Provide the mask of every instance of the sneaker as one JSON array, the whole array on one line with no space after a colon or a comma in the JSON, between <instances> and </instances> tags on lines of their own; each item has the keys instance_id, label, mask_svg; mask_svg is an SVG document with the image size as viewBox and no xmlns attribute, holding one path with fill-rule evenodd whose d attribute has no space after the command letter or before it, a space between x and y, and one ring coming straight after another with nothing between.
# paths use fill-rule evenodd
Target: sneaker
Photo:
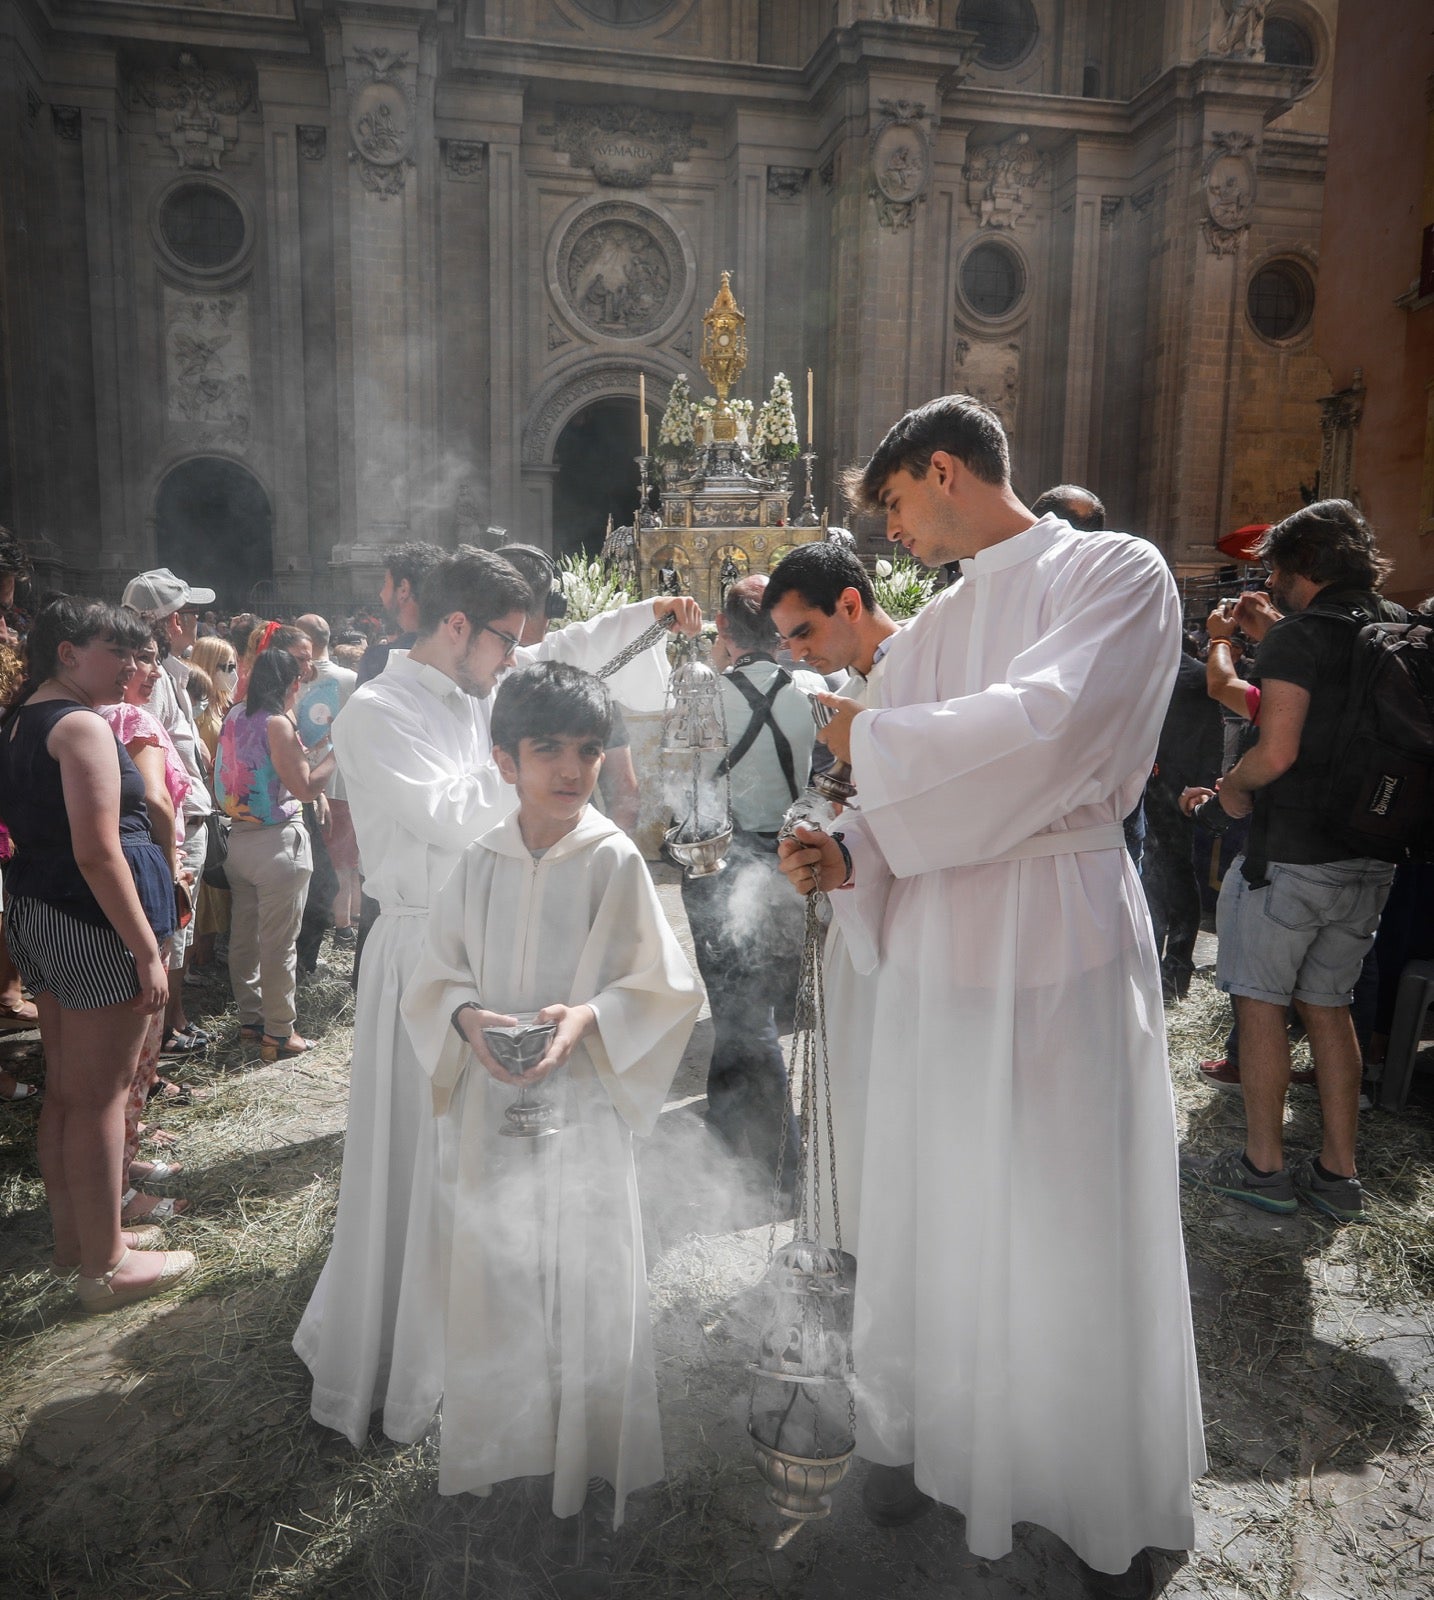
<instances>
[{"instance_id":1,"label":"sneaker","mask_svg":"<svg viewBox=\"0 0 1434 1600\"><path fill-rule=\"evenodd\" d=\"M1240 1074L1238 1066L1231 1066L1226 1058L1200 1061L1199 1068L1204 1080L1217 1090L1229 1093L1240 1092ZM1291 1070L1290 1081L1292 1086L1315 1086L1317 1074L1311 1069Z\"/></svg>"},{"instance_id":2,"label":"sneaker","mask_svg":"<svg viewBox=\"0 0 1434 1600\"><path fill-rule=\"evenodd\" d=\"M1316 1169L1312 1155L1297 1166L1292 1173L1293 1187L1297 1195L1325 1214L1343 1222L1359 1222L1364 1220L1362 1187L1357 1177L1325 1179Z\"/></svg>"},{"instance_id":3,"label":"sneaker","mask_svg":"<svg viewBox=\"0 0 1434 1600\"><path fill-rule=\"evenodd\" d=\"M1191 1186L1203 1188L1272 1213L1289 1214L1297 1211L1298 1203L1290 1172L1284 1168L1267 1176L1259 1176L1248 1167L1240 1151L1230 1151L1205 1161L1182 1159L1180 1170L1181 1181Z\"/></svg>"}]
</instances>

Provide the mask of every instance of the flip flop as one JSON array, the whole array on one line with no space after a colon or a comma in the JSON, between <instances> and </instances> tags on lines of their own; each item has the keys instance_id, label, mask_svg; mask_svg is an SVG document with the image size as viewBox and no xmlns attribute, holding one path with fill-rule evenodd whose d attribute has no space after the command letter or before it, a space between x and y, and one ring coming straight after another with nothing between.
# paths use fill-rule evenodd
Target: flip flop
<instances>
[{"instance_id":1,"label":"flip flop","mask_svg":"<svg viewBox=\"0 0 1434 1600\"><path fill-rule=\"evenodd\" d=\"M181 1031L202 1048L213 1042L213 1037L208 1031L197 1025L190 1023Z\"/></svg>"},{"instance_id":2,"label":"flip flop","mask_svg":"<svg viewBox=\"0 0 1434 1600\"><path fill-rule=\"evenodd\" d=\"M172 1056L181 1057L201 1052L204 1046L190 1035L180 1030L165 1035L159 1054L163 1056Z\"/></svg>"},{"instance_id":3,"label":"flip flop","mask_svg":"<svg viewBox=\"0 0 1434 1600\"><path fill-rule=\"evenodd\" d=\"M39 1091L36 1085L23 1082L7 1071L0 1071L0 1080L9 1079L13 1086L9 1092L5 1092L0 1088L0 1101L13 1103L23 1101L36 1095Z\"/></svg>"}]
</instances>

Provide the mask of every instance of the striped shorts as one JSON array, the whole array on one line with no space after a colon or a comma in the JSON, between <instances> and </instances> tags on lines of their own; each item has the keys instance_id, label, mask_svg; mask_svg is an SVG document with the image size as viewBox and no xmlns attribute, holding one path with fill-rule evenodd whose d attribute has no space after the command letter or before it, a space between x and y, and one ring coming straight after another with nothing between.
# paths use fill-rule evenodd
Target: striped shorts
<instances>
[{"instance_id":1,"label":"striped shorts","mask_svg":"<svg viewBox=\"0 0 1434 1600\"><path fill-rule=\"evenodd\" d=\"M30 993L50 993L65 1009L78 1010L107 1007L132 1000L140 993L134 958L111 926L87 923L40 900L28 897L13 897L7 906L5 933L11 955Z\"/></svg>"}]
</instances>

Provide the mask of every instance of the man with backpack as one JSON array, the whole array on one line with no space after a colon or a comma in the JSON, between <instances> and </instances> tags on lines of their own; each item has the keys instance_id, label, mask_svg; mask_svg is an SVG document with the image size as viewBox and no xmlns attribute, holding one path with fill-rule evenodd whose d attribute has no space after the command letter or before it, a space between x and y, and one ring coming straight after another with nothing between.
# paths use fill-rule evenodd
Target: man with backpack
<instances>
[{"instance_id":1,"label":"man with backpack","mask_svg":"<svg viewBox=\"0 0 1434 1600\"><path fill-rule=\"evenodd\" d=\"M788 671L774 659L781 644L773 621L761 608L768 577L753 574L730 584L717 617L713 665L721 672L728 751L723 763L730 774L733 835L725 870L715 876L683 879L682 896L712 1014L715 1042L708 1077L707 1123L735 1155L749 1163L751 1181L768 1190L780 1164L784 1189L790 1192L797 1178L799 1146L779 1038L778 1015L793 997L802 947L802 905L779 878L776 838L786 810L807 785L816 735L810 695L826 690L825 680L813 673Z\"/></svg>"},{"instance_id":2,"label":"man with backpack","mask_svg":"<svg viewBox=\"0 0 1434 1600\"><path fill-rule=\"evenodd\" d=\"M1217 982L1236 1005L1247 1130L1246 1147L1182 1169L1186 1180L1269 1212L1294 1213L1300 1198L1339 1221L1357 1221L1364 1207L1354 1159L1362 1064L1349 1009L1398 861L1415 841L1382 827L1395 796L1428 783L1418 750L1400 752L1381 740L1391 715L1409 696L1413 680L1386 647L1407 634L1426 660L1427 630L1414 629L1377 594L1388 568L1362 515L1346 500L1312 503L1268 530L1258 552L1270 569L1269 592L1283 615L1260 643L1253 679L1261 689L1258 742L1243 755L1202 809L1204 822L1251 816L1250 841L1225 878L1219 901ZM1293 1000L1304 1022L1312 1050L1323 1123L1322 1148L1294 1164L1286 1162L1281 1133L1290 1062L1285 1012Z\"/></svg>"}]
</instances>

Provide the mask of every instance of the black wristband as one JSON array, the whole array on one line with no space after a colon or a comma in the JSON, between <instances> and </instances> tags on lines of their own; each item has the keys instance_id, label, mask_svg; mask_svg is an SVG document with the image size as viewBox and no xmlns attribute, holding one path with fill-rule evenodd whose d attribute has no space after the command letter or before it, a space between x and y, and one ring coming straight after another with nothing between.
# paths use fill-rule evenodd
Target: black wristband
<instances>
[{"instance_id":1,"label":"black wristband","mask_svg":"<svg viewBox=\"0 0 1434 1600\"><path fill-rule=\"evenodd\" d=\"M1211 795L1191 813L1191 820L1204 829L1218 836L1226 833L1236 820L1221 805L1217 795Z\"/></svg>"},{"instance_id":2,"label":"black wristband","mask_svg":"<svg viewBox=\"0 0 1434 1600\"><path fill-rule=\"evenodd\" d=\"M851 883L854 869L852 855L845 844L843 836L839 833L835 833L831 836L841 852L844 866L844 876L842 882L838 887L845 887Z\"/></svg>"},{"instance_id":3,"label":"black wristband","mask_svg":"<svg viewBox=\"0 0 1434 1600\"><path fill-rule=\"evenodd\" d=\"M462 1012L468 1009L483 1009L479 1002L471 1000L462 1003L453 1010L450 1020L451 1025L464 1043L468 1042L459 1021Z\"/></svg>"}]
</instances>

